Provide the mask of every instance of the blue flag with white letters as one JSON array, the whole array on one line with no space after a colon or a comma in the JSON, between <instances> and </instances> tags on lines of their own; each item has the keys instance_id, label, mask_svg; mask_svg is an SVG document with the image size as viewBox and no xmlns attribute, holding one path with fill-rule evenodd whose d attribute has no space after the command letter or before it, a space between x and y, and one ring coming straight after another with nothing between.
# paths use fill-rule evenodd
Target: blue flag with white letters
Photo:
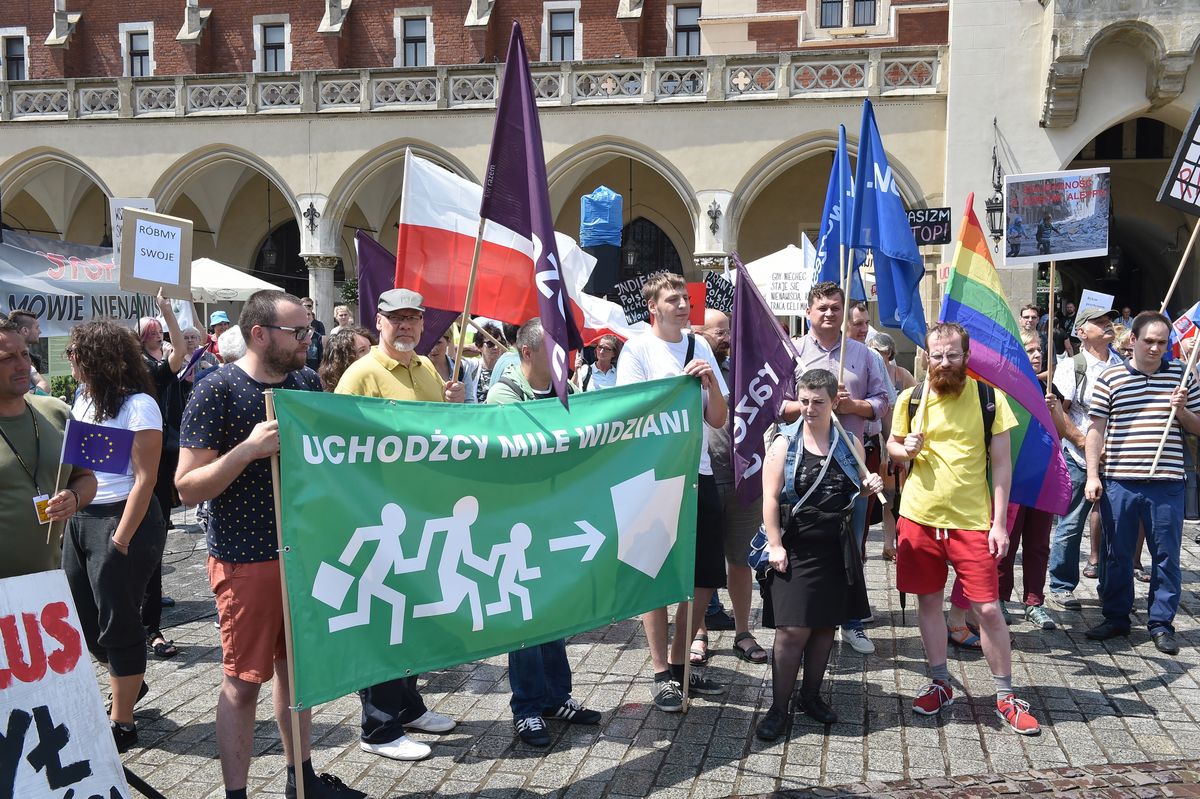
<instances>
[{"instance_id":1,"label":"blue flag with white letters","mask_svg":"<svg viewBox=\"0 0 1200 799\"><path fill-rule=\"evenodd\" d=\"M850 295L853 300L864 300L866 296L858 269L864 259L860 254L856 259L855 252L850 248L849 231L850 217L854 195L853 178L850 168L844 126L839 126L839 142L832 166L817 244L816 266L818 282L829 281L842 285L841 246L845 245L846 267L852 269Z\"/></svg>"},{"instance_id":2,"label":"blue flag with white letters","mask_svg":"<svg viewBox=\"0 0 1200 799\"><path fill-rule=\"evenodd\" d=\"M881 141L871 102L864 100L850 237L852 247L870 251L873 255L880 320L884 326L898 328L919 346L924 347L927 327L920 295L920 283L925 270L898 188Z\"/></svg>"}]
</instances>

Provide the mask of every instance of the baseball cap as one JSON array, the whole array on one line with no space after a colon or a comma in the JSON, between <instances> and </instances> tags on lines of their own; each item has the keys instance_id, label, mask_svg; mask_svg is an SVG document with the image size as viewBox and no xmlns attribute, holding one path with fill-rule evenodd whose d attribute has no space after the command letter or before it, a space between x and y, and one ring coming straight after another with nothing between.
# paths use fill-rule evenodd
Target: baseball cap
<instances>
[{"instance_id":1,"label":"baseball cap","mask_svg":"<svg viewBox=\"0 0 1200 799\"><path fill-rule=\"evenodd\" d=\"M400 310L409 309L424 312L422 295L414 291L402 288L389 290L381 294L379 298L377 308L379 312L384 313Z\"/></svg>"},{"instance_id":2,"label":"baseball cap","mask_svg":"<svg viewBox=\"0 0 1200 799\"><path fill-rule=\"evenodd\" d=\"M1097 306L1089 306L1078 311L1075 321L1076 328L1087 322L1093 321L1101 318L1106 317L1112 320L1116 319L1119 315L1117 311L1104 309Z\"/></svg>"},{"instance_id":3,"label":"baseball cap","mask_svg":"<svg viewBox=\"0 0 1200 799\"><path fill-rule=\"evenodd\" d=\"M210 316L209 325L211 326L222 323L232 323L226 311L219 310L211 313Z\"/></svg>"}]
</instances>

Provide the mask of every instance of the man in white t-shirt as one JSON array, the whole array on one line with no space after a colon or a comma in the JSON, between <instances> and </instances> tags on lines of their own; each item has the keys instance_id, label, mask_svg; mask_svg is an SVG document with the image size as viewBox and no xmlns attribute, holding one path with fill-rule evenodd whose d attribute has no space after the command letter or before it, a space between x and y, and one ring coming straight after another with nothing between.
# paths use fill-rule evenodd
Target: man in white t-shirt
<instances>
[{"instance_id":1,"label":"man in white t-shirt","mask_svg":"<svg viewBox=\"0 0 1200 799\"><path fill-rule=\"evenodd\" d=\"M1062 396L1068 422L1061 441L1072 486L1071 501L1067 513L1060 518L1052 536L1048 568L1050 588L1049 601L1061 610L1077 611L1081 607L1073 592L1079 582L1079 557L1082 534L1094 503L1086 500L1084 493L1087 475L1084 447L1085 435L1091 424L1089 413L1094 388L1100 375L1111 365L1121 364L1122 359L1109 348L1114 338L1113 321L1117 314L1113 311L1093 306L1082 308L1076 320L1076 333L1081 341L1081 351L1070 359L1064 359L1055 366L1053 384Z\"/></svg>"},{"instance_id":2,"label":"man in white t-shirt","mask_svg":"<svg viewBox=\"0 0 1200 799\"><path fill-rule=\"evenodd\" d=\"M727 418L727 389L712 351L704 337L682 332L688 324L690 304L685 281L679 275L666 273L650 278L642 289L653 321L651 330L628 340L622 351L617 370L617 386L685 374L699 378L704 397L704 437L699 466L695 580L691 629L684 631L688 603L679 604L676 617L676 632L668 653L667 632L668 616L666 607L644 613L642 619L655 673L655 705L666 712L682 711L682 682L687 646L697 631L712 593L726 584L720 501L708 454L709 427L722 428ZM692 670L688 684L689 694L720 694L725 689Z\"/></svg>"}]
</instances>

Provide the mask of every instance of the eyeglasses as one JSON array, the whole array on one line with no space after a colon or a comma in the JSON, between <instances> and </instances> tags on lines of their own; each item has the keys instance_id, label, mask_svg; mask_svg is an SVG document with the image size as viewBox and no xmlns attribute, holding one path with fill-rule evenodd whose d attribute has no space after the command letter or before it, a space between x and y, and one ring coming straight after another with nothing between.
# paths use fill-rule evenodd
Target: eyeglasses
<instances>
[{"instance_id":1,"label":"eyeglasses","mask_svg":"<svg viewBox=\"0 0 1200 799\"><path fill-rule=\"evenodd\" d=\"M928 357L931 361L946 362L954 363L960 361L965 353L958 352L946 352L944 353L929 353Z\"/></svg>"},{"instance_id":2,"label":"eyeglasses","mask_svg":"<svg viewBox=\"0 0 1200 799\"><path fill-rule=\"evenodd\" d=\"M288 332L292 334L297 342L303 341L312 337L315 332L311 326L295 327L297 326L283 326L267 324L261 325L261 327Z\"/></svg>"},{"instance_id":3,"label":"eyeglasses","mask_svg":"<svg viewBox=\"0 0 1200 799\"><path fill-rule=\"evenodd\" d=\"M488 340L483 341L481 346L490 349L494 349L499 346L495 341Z\"/></svg>"},{"instance_id":4,"label":"eyeglasses","mask_svg":"<svg viewBox=\"0 0 1200 799\"><path fill-rule=\"evenodd\" d=\"M423 321L423 314L415 314L399 315L387 313L382 315L390 322L397 325L402 324L414 324Z\"/></svg>"},{"instance_id":5,"label":"eyeglasses","mask_svg":"<svg viewBox=\"0 0 1200 799\"><path fill-rule=\"evenodd\" d=\"M596 351L615 351L615 347L607 345L599 345L595 347Z\"/></svg>"}]
</instances>

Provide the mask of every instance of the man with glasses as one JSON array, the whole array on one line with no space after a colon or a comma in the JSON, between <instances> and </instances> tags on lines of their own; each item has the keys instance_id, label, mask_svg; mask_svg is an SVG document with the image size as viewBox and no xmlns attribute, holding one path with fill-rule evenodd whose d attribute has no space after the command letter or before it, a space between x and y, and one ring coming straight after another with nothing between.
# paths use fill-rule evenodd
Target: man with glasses
<instances>
[{"instance_id":1,"label":"man with glasses","mask_svg":"<svg viewBox=\"0 0 1200 799\"><path fill-rule=\"evenodd\" d=\"M843 343L841 333L845 303L844 293L836 283L826 281L813 286L808 295L808 309L809 333L799 340L796 378L811 369L820 368L839 375L843 345L845 349L845 370L834 407L836 413L847 432L863 443L867 421L881 419L888 409L888 381L881 361L866 345L852 338ZM861 619L846 623L840 630L841 639L857 652L866 655L874 653L875 646L866 635ZM867 498L860 496L852 511L851 528L861 549L867 517ZM790 401L783 404L781 415L784 422L795 422L803 411L798 401Z\"/></svg>"},{"instance_id":2,"label":"man with glasses","mask_svg":"<svg viewBox=\"0 0 1200 799\"><path fill-rule=\"evenodd\" d=\"M1005 395L968 377L969 334L957 323L940 323L930 328L926 341L930 364L922 410L914 411L910 405L916 388L901 392L893 418L888 454L899 462L913 463L901 500L897 554L897 590L918 595L919 623L932 681L912 702L915 714L934 715L954 702L947 665L947 641L943 604L948 562L953 568L979 621L983 652L996 684L996 715L1018 734L1035 735L1040 729L1026 702L1015 697L1012 686L1011 641L1000 607L997 563L1006 556L1009 544L1007 517L1012 468L1010 430L1018 424Z\"/></svg>"},{"instance_id":3,"label":"man with glasses","mask_svg":"<svg viewBox=\"0 0 1200 799\"><path fill-rule=\"evenodd\" d=\"M1084 450L1085 436L1090 424L1090 407L1095 387L1101 374L1111 366L1121 363L1121 357L1109 348L1115 336L1112 321L1117 313L1090 305L1078 313L1077 334L1081 342L1081 351L1070 360L1061 362L1055 370L1053 385L1063 397L1063 407L1066 414L1062 446L1072 485L1071 501L1066 514L1061 517L1053 533L1049 564L1050 604L1062 610L1077 611L1082 607L1073 593L1079 582L1079 558L1082 535L1094 503L1085 498L1087 476Z\"/></svg>"},{"instance_id":4,"label":"man with glasses","mask_svg":"<svg viewBox=\"0 0 1200 799\"><path fill-rule=\"evenodd\" d=\"M383 292L378 299L376 322L380 343L346 369L335 389L335 393L410 401L463 403L465 396L464 383L443 379L430 359L416 354L415 348L422 335L424 318L423 297L416 292L401 288ZM362 713L360 748L364 751L397 760L408 761L425 759L433 752L429 746L406 736L405 728L438 734L448 732L456 726L455 720L428 710L417 689L417 676L413 675L372 686L359 691Z\"/></svg>"},{"instance_id":5,"label":"man with glasses","mask_svg":"<svg viewBox=\"0 0 1200 799\"><path fill-rule=\"evenodd\" d=\"M289 678L284 641L284 617L270 458L279 451L278 423L267 420L263 392L276 389L321 391L319 377L304 365L312 331L300 299L278 290L255 292L246 303L238 320L248 351L234 364L216 371L194 387L183 417L176 485L181 501L190 505L212 500L207 532L209 580L216 599L222 647L223 678L216 710L217 744L227 799L244 799L254 742L256 707L261 686L275 676L275 714L288 764L285 797L296 797L297 770L301 773L307 798L357 799L366 795L347 787L335 775L314 773L310 758L311 711L301 712L301 740L293 740L287 703Z\"/></svg>"}]
</instances>

